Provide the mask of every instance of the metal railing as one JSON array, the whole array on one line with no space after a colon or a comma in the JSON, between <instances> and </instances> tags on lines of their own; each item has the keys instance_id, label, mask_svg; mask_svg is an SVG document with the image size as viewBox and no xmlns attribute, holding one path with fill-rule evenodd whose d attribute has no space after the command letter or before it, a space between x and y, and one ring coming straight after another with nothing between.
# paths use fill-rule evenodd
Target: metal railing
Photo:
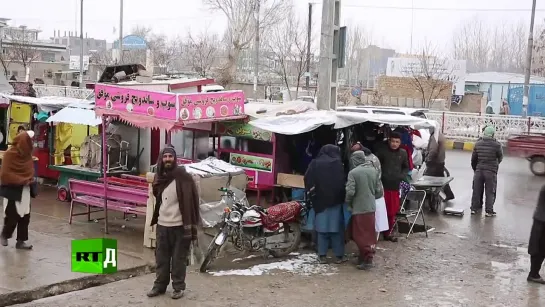
<instances>
[{"instance_id":1,"label":"metal railing","mask_svg":"<svg viewBox=\"0 0 545 307\"><path fill-rule=\"evenodd\" d=\"M463 141L475 141L482 136L482 131L485 126L489 125L494 126L496 133L495 137L500 143L505 143L510 135L524 133L545 133L545 119L538 117L527 117L504 115L480 115L476 113L446 112L429 112L426 116L430 119L437 121L440 125L444 135L449 139Z\"/></svg>"},{"instance_id":2,"label":"metal railing","mask_svg":"<svg viewBox=\"0 0 545 307\"><path fill-rule=\"evenodd\" d=\"M83 99L87 99L94 91L90 89L81 89L76 87L64 86L46 85L40 84L36 84L32 86L35 89L37 97L53 96L66 97L76 98Z\"/></svg>"}]
</instances>

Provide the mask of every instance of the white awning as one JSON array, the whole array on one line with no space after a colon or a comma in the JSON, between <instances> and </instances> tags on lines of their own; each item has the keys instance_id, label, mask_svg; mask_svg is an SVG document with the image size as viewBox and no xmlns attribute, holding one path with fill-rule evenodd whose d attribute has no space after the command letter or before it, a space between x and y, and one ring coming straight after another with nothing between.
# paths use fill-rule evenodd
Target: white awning
<instances>
[{"instance_id":1,"label":"white awning","mask_svg":"<svg viewBox=\"0 0 545 307\"><path fill-rule=\"evenodd\" d=\"M413 116L392 114L373 114L336 111L309 111L298 114L264 117L250 121L250 124L258 128L275 133L287 135L295 135L311 131L323 125L334 125L334 129L340 129L359 124L369 121L380 124L386 124L398 126L410 126L416 129L428 128L433 127L436 129L440 128L437 122L435 121Z\"/></svg>"},{"instance_id":2,"label":"white awning","mask_svg":"<svg viewBox=\"0 0 545 307\"><path fill-rule=\"evenodd\" d=\"M16 95L12 95L0 93L0 101L3 96L6 99L23 103L36 105L40 111L49 112L61 109L70 105L75 104L89 106L94 106L94 101L87 100L68 97L47 96L38 98L34 97L20 96Z\"/></svg>"},{"instance_id":3,"label":"white awning","mask_svg":"<svg viewBox=\"0 0 545 307\"><path fill-rule=\"evenodd\" d=\"M67 107L60 110L55 114L47 119L46 122L58 123L81 124L83 125L96 126L100 125L102 122L101 118L97 117L93 109L79 108Z\"/></svg>"}]
</instances>

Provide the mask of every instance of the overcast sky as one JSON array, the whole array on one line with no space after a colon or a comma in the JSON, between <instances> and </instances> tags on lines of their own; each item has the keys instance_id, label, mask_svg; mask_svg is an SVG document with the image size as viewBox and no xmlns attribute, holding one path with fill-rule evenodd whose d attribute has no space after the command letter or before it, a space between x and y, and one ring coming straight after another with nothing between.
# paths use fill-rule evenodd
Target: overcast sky
<instances>
[{"instance_id":1,"label":"overcast sky","mask_svg":"<svg viewBox=\"0 0 545 307\"><path fill-rule=\"evenodd\" d=\"M492 25L498 25L502 23L513 23L523 20L529 26L532 0L464 0L448 1L426 0L342 0L341 17L344 25L358 24L368 29L372 34L375 44L396 49L397 52L409 52L412 23L413 48L427 41L446 49L450 46L453 32L460 24L477 15ZM137 25L151 26L155 31L169 36L184 35L190 29L195 32L199 32L208 27L209 31L222 33L226 25L226 20L221 13L216 13L206 9L199 0L125 0L124 11L124 34L130 34L130 29ZM79 0L2 0L2 7L0 17L12 19L11 25L25 25L43 30L42 39L53 36L53 30L70 31L79 30ZM118 37L119 19L119 0L84 0L84 32L88 33L89 37L104 38L111 42ZM306 19L308 0L295 0L295 5L302 18ZM541 23L545 17L545 2L538 1L536 24ZM315 0L314 18L318 22L321 14L321 0ZM321 25L317 22L316 27Z\"/></svg>"}]
</instances>

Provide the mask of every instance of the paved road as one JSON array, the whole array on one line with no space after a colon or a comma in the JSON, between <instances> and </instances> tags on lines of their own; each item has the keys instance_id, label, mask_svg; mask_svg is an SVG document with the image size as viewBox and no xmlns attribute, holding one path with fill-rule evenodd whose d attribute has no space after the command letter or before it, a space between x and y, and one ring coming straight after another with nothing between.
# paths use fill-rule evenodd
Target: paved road
<instances>
[{"instance_id":1,"label":"paved road","mask_svg":"<svg viewBox=\"0 0 545 307\"><path fill-rule=\"evenodd\" d=\"M545 288L527 284L525 280L528 268L528 257L525 249L538 192L545 180L532 175L525 160L507 157L500 167L496 208L498 217L470 216L469 209L471 194L472 172L470 166L470 152L450 151L447 155L447 166L455 180L451 185L457 197L451 204L466 209L466 216L460 217L427 214L429 222L438 229L427 240L421 233L398 243L380 242L376 260L377 268L369 273L356 271L351 265L346 264L336 268L332 266L327 270L333 274L304 276L299 272L278 273L258 276L229 276L215 277L205 274L200 274L193 268L188 277L189 291L186 298L180 303L167 298L147 299L144 294L152 284L154 275L150 275L33 302L23 306L181 306L357 306L364 297L371 306L487 306L545 306ZM223 259L220 269L246 269L264 261L256 258L231 264L231 259ZM25 272L39 275L42 271L28 268ZM61 226L67 231L74 232L73 227ZM127 231L120 228L115 231L119 235ZM81 227L98 228L95 223ZM306 265L314 268L319 265L311 262ZM38 223L45 223L47 219L41 218ZM3 270L11 269L4 265Z\"/></svg>"},{"instance_id":2,"label":"paved road","mask_svg":"<svg viewBox=\"0 0 545 307\"><path fill-rule=\"evenodd\" d=\"M506 157L500 166L498 177L497 199L494 210L499 214L494 218L490 219L483 216L471 216L469 210L471 199L472 178L473 174L470 165L471 152L449 151L447 155L447 167L451 174L455 178L451 185L457 198L452 202L454 206L465 208L467 213L462 218L451 216L442 216L429 222L439 229L470 237L476 240L499 241L509 244L526 244L531 226L532 216L536 203L539 191L545 182L544 178L536 177L530 172L528 161L520 158Z\"/></svg>"}]
</instances>

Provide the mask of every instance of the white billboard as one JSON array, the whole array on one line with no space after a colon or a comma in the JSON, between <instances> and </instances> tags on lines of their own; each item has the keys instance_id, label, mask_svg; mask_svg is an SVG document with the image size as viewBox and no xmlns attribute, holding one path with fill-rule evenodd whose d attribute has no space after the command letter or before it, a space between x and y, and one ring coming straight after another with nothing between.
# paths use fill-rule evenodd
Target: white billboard
<instances>
[{"instance_id":1,"label":"white billboard","mask_svg":"<svg viewBox=\"0 0 545 307\"><path fill-rule=\"evenodd\" d=\"M69 69L72 70L78 70L79 72L80 66L80 56L70 56ZM83 70L86 71L89 69L89 56L83 56Z\"/></svg>"},{"instance_id":2,"label":"white billboard","mask_svg":"<svg viewBox=\"0 0 545 307\"><path fill-rule=\"evenodd\" d=\"M454 95L464 95L465 90L466 60L442 60L436 59L424 60L421 58L416 57L414 58L388 58L386 75L396 77L404 77L425 76L424 70L430 72L426 75L430 75L438 79L452 81L454 85L453 91Z\"/></svg>"}]
</instances>

